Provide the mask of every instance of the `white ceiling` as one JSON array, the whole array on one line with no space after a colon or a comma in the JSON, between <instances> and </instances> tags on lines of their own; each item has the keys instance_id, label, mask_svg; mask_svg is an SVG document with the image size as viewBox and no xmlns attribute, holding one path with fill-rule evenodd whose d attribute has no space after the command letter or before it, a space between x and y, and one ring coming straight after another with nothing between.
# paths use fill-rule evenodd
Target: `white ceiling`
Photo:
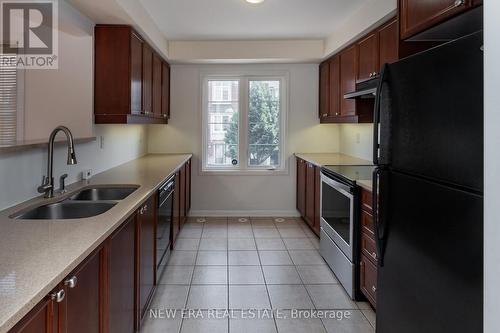
<instances>
[{"instance_id":1,"label":"white ceiling","mask_svg":"<svg viewBox=\"0 0 500 333\"><path fill-rule=\"evenodd\" d=\"M243 0L140 0L157 25L169 40L237 40L282 39L322 39L333 33L338 25L365 3L371 0L266 0L262 3L255 5L249 4Z\"/></svg>"}]
</instances>

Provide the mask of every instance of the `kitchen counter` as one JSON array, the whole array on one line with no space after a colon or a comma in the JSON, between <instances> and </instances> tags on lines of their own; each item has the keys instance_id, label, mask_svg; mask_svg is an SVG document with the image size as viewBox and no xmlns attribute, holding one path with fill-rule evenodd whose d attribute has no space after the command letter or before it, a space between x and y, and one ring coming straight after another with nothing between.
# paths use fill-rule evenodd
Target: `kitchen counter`
<instances>
[{"instance_id":1,"label":"kitchen counter","mask_svg":"<svg viewBox=\"0 0 500 333\"><path fill-rule=\"evenodd\" d=\"M6 332L28 313L32 308L48 294L111 234L154 193L165 180L176 172L192 156L188 154L150 154L95 175L91 180L78 182L67 187L67 194L50 199L36 198L0 212L0 333ZM97 216L83 219L63 220L14 220L8 216L32 206L59 201L85 187L96 185L118 185L140 185L138 189L107 212Z\"/></svg>"},{"instance_id":2,"label":"kitchen counter","mask_svg":"<svg viewBox=\"0 0 500 333\"><path fill-rule=\"evenodd\" d=\"M371 161L366 160L340 153L295 153L295 156L315 165L316 166L321 167L327 165L374 165Z\"/></svg>"}]
</instances>

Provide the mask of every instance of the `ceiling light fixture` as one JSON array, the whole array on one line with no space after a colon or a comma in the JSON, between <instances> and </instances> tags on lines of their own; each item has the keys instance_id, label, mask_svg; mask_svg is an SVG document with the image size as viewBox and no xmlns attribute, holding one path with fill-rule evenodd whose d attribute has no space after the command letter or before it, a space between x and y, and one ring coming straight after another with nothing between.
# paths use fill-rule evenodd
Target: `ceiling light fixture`
<instances>
[{"instance_id":1,"label":"ceiling light fixture","mask_svg":"<svg viewBox=\"0 0 500 333\"><path fill-rule=\"evenodd\" d=\"M246 2L253 4L258 4L264 2L264 0L246 0Z\"/></svg>"}]
</instances>

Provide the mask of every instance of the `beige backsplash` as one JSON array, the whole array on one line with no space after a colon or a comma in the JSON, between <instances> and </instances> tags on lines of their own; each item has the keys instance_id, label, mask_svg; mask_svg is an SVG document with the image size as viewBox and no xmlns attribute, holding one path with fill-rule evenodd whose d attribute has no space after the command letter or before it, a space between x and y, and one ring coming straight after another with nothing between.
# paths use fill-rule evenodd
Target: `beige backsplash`
<instances>
[{"instance_id":1,"label":"beige backsplash","mask_svg":"<svg viewBox=\"0 0 500 333\"><path fill-rule=\"evenodd\" d=\"M373 132L373 124L342 124L340 127L340 152L348 155L372 161Z\"/></svg>"}]
</instances>

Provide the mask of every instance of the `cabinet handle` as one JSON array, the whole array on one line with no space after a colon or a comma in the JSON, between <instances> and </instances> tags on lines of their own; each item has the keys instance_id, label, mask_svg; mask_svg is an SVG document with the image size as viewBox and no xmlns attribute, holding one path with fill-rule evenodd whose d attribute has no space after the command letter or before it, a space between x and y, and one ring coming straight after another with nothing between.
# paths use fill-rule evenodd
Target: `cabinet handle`
<instances>
[{"instance_id":1,"label":"cabinet handle","mask_svg":"<svg viewBox=\"0 0 500 333\"><path fill-rule=\"evenodd\" d=\"M373 73L370 73L369 76L370 78L373 77Z\"/></svg>"},{"instance_id":2,"label":"cabinet handle","mask_svg":"<svg viewBox=\"0 0 500 333\"><path fill-rule=\"evenodd\" d=\"M374 252L373 251L371 255L373 259L377 260L377 254Z\"/></svg>"},{"instance_id":3,"label":"cabinet handle","mask_svg":"<svg viewBox=\"0 0 500 333\"><path fill-rule=\"evenodd\" d=\"M375 286L372 286L372 291L375 293L377 289Z\"/></svg>"},{"instance_id":4,"label":"cabinet handle","mask_svg":"<svg viewBox=\"0 0 500 333\"><path fill-rule=\"evenodd\" d=\"M64 284L70 288L72 288L76 287L77 283L77 278L78 277L75 276L71 277L71 278L64 281Z\"/></svg>"},{"instance_id":5,"label":"cabinet handle","mask_svg":"<svg viewBox=\"0 0 500 333\"><path fill-rule=\"evenodd\" d=\"M144 207L144 208L145 213L148 209L148 207L146 204Z\"/></svg>"},{"instance_id":6,"label":"cabinet handle","mask_svg":"<svg viewBox=\"0 0 500 333\"><path fill-rule=\"evenodd\" d=\"M334 114L337 116L339 116L339 113L337 112Z\"/></svg>"},{"instance_id":7,"label":"cabinet handle","mask_svg":"<svg viewBox=\"0 0 500 333\"><path fill-rule=\"evenodd\" d=\"M55 302L59 303L63 301L65 297L65 293L64 289L61 289L61 290L52 294L51 295L51 299L57 301Z\"/></svg>"},{"instance_id":8,"label":"cabinet handle","mask_svg":"<svg viewBox=\"0 0 500 333\"><path fill-rule=\"evenodd\" d=\"M167 114L163 114L163 118L167 118Z\"/></svg>"},{"instance_id":9,"label":"cabinet handle","mask_svg":"<svg viewBox=\"0 0 500 333\"><path fill-rule=\"evenodd\" d=\"M456 6L454 7L459 7L465 4L465 0L456 0L454 4Z\"/></svg>"},{"instance_id":10,"label":"cabinet handle","mask_svg":"<svg viewBox=\"0 0 500 333\"><path fill-rule=\"evenodd\" d=\"M326 117L328 116L328 114L324 114L321 116Z\"/></svg>"},{"instance_id":11,"label":"cabinet handle","mask_svg":"<svg viewBox=\"0 0 500 333\"><path fill-rule=\"evenodd\" d=\"M144 214L144 209L142 206L139 211L139 214L142 215Z\"/></svg>"}]
</instances>

